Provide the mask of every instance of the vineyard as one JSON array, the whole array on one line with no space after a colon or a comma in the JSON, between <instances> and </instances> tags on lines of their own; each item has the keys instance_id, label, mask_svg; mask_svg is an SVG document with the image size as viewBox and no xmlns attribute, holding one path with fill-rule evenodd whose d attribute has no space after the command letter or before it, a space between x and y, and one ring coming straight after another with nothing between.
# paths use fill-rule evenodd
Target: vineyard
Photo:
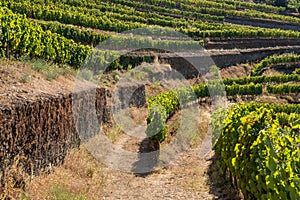
<instances>
[{"instance_id":1,"label":"vineyard","mask_svg":"<svg viewBox=\"0 0 300 200\"><path fill-rule=\"evenodd\" d=\"M258 1L208 0L127 0L0 0L0 84L0 141L0 199L208 199L265 199L300 200L300 28L299 1ZM99 150L90 150L88 145L97 142L103 130L114 147L101 143L103 163L98 161ZM130 154L120 155L126 150L137 155L129 170L124 170L128 166ZM123 150L115 155L109 149ZM203 157L199 156L204 149L209 152ZM90 85L97 85L95 89L90 89ZM113 99L117 93L120 99ZM81 138L81 131L87 134ZM134 123L128 122L128 116Z\"/></svg>"}]
</instances>

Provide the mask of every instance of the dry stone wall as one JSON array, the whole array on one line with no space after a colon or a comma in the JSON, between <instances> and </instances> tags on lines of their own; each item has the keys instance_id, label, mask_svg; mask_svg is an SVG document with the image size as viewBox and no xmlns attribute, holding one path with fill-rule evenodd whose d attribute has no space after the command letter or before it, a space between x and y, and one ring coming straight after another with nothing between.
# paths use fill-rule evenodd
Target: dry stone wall
<instances>
[{"instance_id":1,"label":"dry stone wall","mask_svg":"<svg viewBox=\"0 0 300 200\"><path fill-rule=\"evenodd\" d=\"M236 65L237 64L253 62L260 60L268 56L275 54L280 54L293 52L299 54L300 52L300 46L282 46L284 47L264 48L247 49L235 50L231 50L220 52L216 51L216 52L213 51L194 56L192 55L186 55L182 57L179 57L175 55L167 54L163 54L159 55L159 63L170 64L172 68L176 70L180 73L186 78L193 78L204 74L209 71L209 66L216 65L220 68L224 68Z\"/></svg>"},{"instance_id":2,"label":"dry stone wall","mask_svg":"<svg viewBox=\"0 0 300 200\"><path fill-rule=\"evenodd\" d=\"M21 157L20 161L26 173L31 174L38 174L42 170L51 170L52 166L58 165L62 163L70 149L78 147L81 142L85 142L99 133L100 127L99 125L112 123L112 92L105 88L91 88L69 94L63 94L56 96L50 96L41 98L35 101L19 101L10 106L0 106L0 183L3 183L3 178L8 168L13 165L17 158ZM145 91L145 87L138 87L130 100L130 105L139 106L146 102ZM92 119L99 120L97 125ZM123 88L125 92L129 89Z\"/></svg>"},{"instance_id":3,"label":"dry stone wall","mask_svg":"<svg viewBox=\"0 0 300 200\"><path fill-rule=\"evenodd\" d=\"M57 165L62 163L68 151L72 148L78 147L80 140L77 128L80 124L75 120L77 112L71 103L76 99L76 108L81 110L81 116L85 121L89 121L89 110L84 109L93 106L96 108L97 117L100 123L109 123L111 119L109 103L110 93L107 89L101 88L97 88L95 92L85 91L74 94L70 94L57 96L53 96L35 101L25 101L17 103L12 106L0 106L0 171L1 169L0 179L4 174L6 169L14 163L16 157L23 156L22 165L27 173L31 173L38 174L39 170L44 169L50 169L52 165Z\"/></svg>"},{"instance_id":4,"label":"dry stone wall","mask_svg":"<svg viewBox=\"0 0 300 200\"><path fill-rule=\"evenodd\" d=\"M273 47L284 46L288 44L290 46L299 46L300 44L300 40L298 39L278 38L265 38L253 39L249 38L247 39L243 38L237 39L238 38L228 39L224 39L214 38L204 44L204 49L229 49L227 50L234 49L239 49L260 48L268 48Z\"/></svg>"}]
</instances>

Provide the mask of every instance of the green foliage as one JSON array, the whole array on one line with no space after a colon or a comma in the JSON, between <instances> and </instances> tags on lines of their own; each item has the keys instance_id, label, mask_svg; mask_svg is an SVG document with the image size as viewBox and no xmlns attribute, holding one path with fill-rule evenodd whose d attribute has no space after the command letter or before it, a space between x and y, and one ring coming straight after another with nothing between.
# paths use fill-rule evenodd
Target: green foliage
<instances>
[{"instance_id":1,"label":"green foliage","mask_svg":"<svg viewBox=\"0 0 300 200\"><path fill-rule=\"evenodd\" d=\"M253 83L255 84L259 83L263 84L270 83L283 83L295 81L300 81L300 77L297 73L290 75L285 75L267 76L256 76L237 78L227 78L223 79L224 84L228 85L237 84L241 85Z\"/></svg>"},{"instance_id":2,"label":"green foliage","mask_svg":"<svg viewBox=\"0 0 300 200\"><path fill-rule=\"evenodd\" d=\"M296 70L292 73L295 74L300 75L300 68L299 68L295 69Z\"/></svg>"},{"instance_id":3,"label":"green foliage","mask_svg":"<svg viewBox=\"0 0 300 200\"><path fill-rule=\"evenodd\" d=\"M260 74L261 74L262 70L269 66L279 64L292 63L299 62L300 60L300 55L292 54L283 54L281 55L275 55L268 57L264 59L254 66L253 70L251 72L251 76L256 76Z\"/></svg>"},{"instance_id":4,"label":"green foliage","mask_svg":"<svg viewBox=\"0 0 300 200\"><path fill-rule=\"evenodd\" d=\"M298 13L299 11L300 5L300 1L298 0L289 0L288 3L288 7L291 8L295 9Z\"/></svg>"},{"instance_id":5,"label":"green foliage","mask_svg":"<svg viewBox=\"0 0 300 200\"><path fill-rule=\"evenodd\" d=\"M43 31L50 31L53 33L57 33L69 39L71 39L78 43L86 44L90 45L95 46L99 44L110 37L112 35L99 33L91 30L81 30L81 29L77 27L59 23L58 22L44 21L37 21L37 24L42 27Z\"/></svg>"},{"instance_id":6,"label":"green foliage","mask_svg":"<svg viewBox=\"0 0 300 200\"><path fill-rule=\"evenodd\" d=\"M189 15L196 18L205 19L212 19L216 21L219 19L215 18L211 18L216 16L228 16L251 17L262 18L279 20L286 21L295 22L299 21L297 18L274 14L285 10L285 7L277 8L273 6L257 4L238 1L230 1L215 1L217 2L209 1L204 1L196 0L198 1L185 0L180 2L180 8L177 2L172 1L168 0L153 0L149 1L145 0L138 0L138 2L133 2L126 0L114 0L112 1L119 4L126 5L132 7L137 7L141 8L145 10L150 10L165 13L172 14L178 14L186 16L190 16L186 13L192 11L195 13L201 13L202 15L201 17L197 17L194 15ZM211 17L205 16L204 15L205 14L211 15ZM168 6L174 9L167 9ZM273 11L275 13L269 13ZM177 11L179 8L180 12Z\"/></svg>"},{"instance_id":7,"label":"green foliage","mask_svg":"<svg viewBox=\"0 0 300 200\"><path fill-rule=\"evenodd\" d=\"M159 116L169 116L171 115L182 106L186 105L190 102L194 101L198 98L219 96L224 96L224 88L227 96L246 95L259 95L263 94L263 84L270 83L282 83L294 81L299 81L299 75L295 74L291 75L286 75L274 76L266 77L268 76L247 77L235 79L213 80L207 84L200 84L193 86L168 91L148 99L148 106L149 112L148 119L154 119L154 113L151 108L156 105L155 110L159 113L166 113ZM287 93L294 93L299 92L299 88L300 88L298 84L274 85L267 84L267 91L270 93L282 94ZM273 106L275 105L265 105L265 107L270 108L276 111L295 112L299 112L300 107L284 107L281 105ZM253 111L261 104L252 105L250 103L248 109ZM161 132L162 137L158 137L160 138L156 141L161 141L167 136L163 135L167 131L163 128L163 133ZM160 126L165 128L165 121L159 122ZM153 120L148 120L148 125ZM167 118L159 118L165 120ZM149 131L152 127L148 127ZM159 111L160 108L164 111ZM223 85L224 83L225 87Z\"/></svg>"},{"instance_id":8,"label":"green foliage","mask_svg":"<svg viewBox=\"0 0 300 200\"><path fill-rule=\"evenodd\" d=\"M165 109L160 105L155 105L151 107L150 108L149 113L147 118L147 122L148 126L147 125L146 133L149 139L153 141L156 141L161 142L165 140L167 135L167 128L165 122L167 118L167 114Z\"/></svg>"},{"instance_id":9,"label":"green foliage","mask_svg":"<svg viewBox=\"0 0 300 200\"><path fill-rule=\"evenodd\" d=\"M300 105L296 104L268 104L252 102L253 103L241 104L240 103L240 107L243 107L243 110L247 110L250 112L252 112L261 108L265 108L269 110L271 109L276 113L278 113L283 112L288 114L293 113L295 113L300 114Z\"/></svg>"},{"instance_id":10,"label":"green foliage","mask_svg":"<svg viewBox=\"0 0 300 200\"><path fill-rule=\"evenodd\" d=\"M295 93L299 93L300 91L300 84L290 84L276 85L272 85L268 84L267 87L268 93L276 94L280 94Z\"/></svg>"},{"instance_id":11,"label":"green foliage","mask_svg":"<svg viewBox=\"0 0 300 200\"><path fill-rule=\"evenodd\" d=\"M104 51L94 50L89 47L75 43L73 40L67 39L56 33L49 32L49 30L45 31L33 21L29 21L24 15L10 13L8 9L2 8L0 12L1 33L0 38L0 55L9 57L11 55L18 57L43 58L44 60L53 61L56 63L64 64L68 64L77 69L82 66L87 67L91 70L98 72L100 70L123 69L127 69L128 66L134 66L134 67L143 62L148 62L152 61L146 56L138 56L129 58L125 55L120 57L117 52L111 51ZM194 42L189 43L177 43L188 46ZM51 79L55 78L52 72L48 77ZM41 67L40 65L33 67Z\"/></svg>"},{"instance_id":12,"label":"green foliage","mask_svg":"<svg viewBox=\"0 0 300 200\"><path fill-rule=\"evenodd\" d=\"M122 48L128 50L140 49L145 48L150 48L170 50L177 51L185 51L194 49L196 50L200 49L203 44L202 42L190 40L185 41L175 40L154 40L150 38L135 36L118 36L111 34L105 33L99 33L95 31L89 30L83 30L77 27L68 25L62 24L55 22L38 21L37 23L42 27L44 31L50 30L53 33L57 33L69 39L73 39L76 42L89 45L95 46L103 44L106 45L108 42L109 48ZM149 28L149 32L151 31Z\"/></svg>"},{"instance_id":13,"label":"green foliage","mask_svg":"<svg viewBox=\"0 0 300 200\"><path fill-rule=\"evenodd\" d=\"M263 86L261 84L257 84L251 83L250 84L244 85L240 85L234 84L226 87L225 89L228 96L243 95L258 95L263 93Z\"/></svg>"},{"instance_id":14,"label":"green foliage","mask_svg":"<svg viewBox=\"0 0 300 200\"><path fill-rule=\"evenodd\" d=\"M166 92L162 93L147 100L148 102L148 109L149 111L147 119L147 124L148 124L146 133L149 138L153 140L158 142L162 142L166 138L167 130L165 123L168 117L174 113L179 107L185 105L193 100L196 100L195 96L194 91L191 86L186 88L181 88L174 90L170 90ZM208 88L201 85L202 86L198 87L197 86L198 94L202 95L205 93L202 91Z\"/></svg>"},{"instance_id":15,"label":"green foliage","mask_svg":"<svg viewBox=\"0 0 300 200\"><path fill-rule=\"evenodd\" d=\"M148 104L148 108L149 112L147 120L148 123L147 134L151 139L161 142L166 138L167 131L165 130L166 126L165 123L168 117L172 115L175 111L182 107L186 106L187 104L196 100L199 98L208 97L215 95L224 95L222 89L218 90L221 93L216 93L213 91L218 91L214 88L221 86L218 81L216 82L212 82L207 85L203 84L199 84L194 86L185 87L165 92L158 95L150 98L147 100ZM254 84L252 83L247 85L236 85L226 86L225 89L228 96L243 95L255 95L262 94L263 90L261 84ZM157 132L157 128L153 128L154 125L152 125L153 121L155 121L156 127L161 128L162 132ZM156 138L152 137L153 133L160 133Z\"/></svg>"},{"instance_id":16,"label":"green foliage","mask_svg":"<svg viewBox=\"0 0 300 200\"><path fill-rule=\"evenodd\" d=\"M277 7L270 5L269 5L262 3L255 3L242 1L230 0L214 0L214 1L227 4L228 5L234 5L236 9L237 8L242 8L253 9L265 12L271 12L276 13L285 11L285 7ZM197 0L199 1L201 0Z\"/></svg>"},{"instance_id":17,"label":"green foliage","mask_svg":"<svg viewBox=\"0 0 300 200\"><path fill-rule=\"evenodd\" d=\"M4 9L0 9L0 20L1 28L0 43L1 55L6 54L7 58L11 55L18 57L22 56L37 57L41 57L47 60L51 60L60 63L66 63L71 65L78 68L91 50L90 48L85 46L79 45L57 34L54 34L49 31L43 31L40 27L29 21L28 21L24 15L12 14L13 13L6 14Z\"/></svg>"},{"instance_id":18,"label":"green foliage","mask_svg":"<svg viewBox=\"0 0 300 200\"><path fill-rule=\"evenodd\" d=\"M210 22L211 20L222 21L224 17L219 15L263 18L293 22L300 22L298 18L268 13L261 12L253 10L238 11L235 9L227 10L208 6L203 8L202 7L192 6L188 3L183 2L179 5L186 10L173 9L164 7L173 2L165 1L153 4L148 2L143 2L120 0L114 0L115 5L111 5L112 1L106 2L95 2L91 0L86 1L55 1L55 4L48 5L38 0L32 1L25 1L15 0L13 1L3 1L3 5L7 6L15 12L26 14L27 17L49 21L58 21L64 24L72 24L87 27L118 32L140 28L144 28L153 25L171 28L195 39L210 37L213 38L228 38L237 37L241 38L248 37L283 37L296 38L300 37L299 33L294 31L241 26ZM138 11L139 9L143 11L151 10L153 12L144 12ZM63 31L66 37L70 34ZM158 36L159 32L152 33ZM82 40L81 36L75 38ZM193 19L195 18L203 20L203 21Z\"/></svg>"},{"instance_id":19,"label":"green foliage","mask_svg":"<svg viewBox=\"0 0 300 200\"><path fill-rule=\"evenodd\" d=\"M213 114L212 112L211 119L211 123L213 132L212 137L212 145L215 146L216 142L220 136L223 130L224 124L223 122L227 116L227 113L225 109L221 108L218 108Z\"/></svg>"},{"instance_id":20,"label":"green foliage","mask_svg":"<svg viewBox=\"0 0 300 200\"><path fill-rule=\"evenodd\" d=\"M234 106L227 112L225 120L221 119L225 123L215 123L213 126L214 131L223 130L214 147L218 159L218 163L223 172L230 171L238 180L237 184L243 193L246 199L299 199L300 195L299 173L300 161L300 147L299 149L300 135L297 133L299 125L299 114L293 114L277 113L278 105L275 110L269 108L273 105L269 104L266 109L263 105L246 105L243 104Z\"/></svg>"}]
</instances>

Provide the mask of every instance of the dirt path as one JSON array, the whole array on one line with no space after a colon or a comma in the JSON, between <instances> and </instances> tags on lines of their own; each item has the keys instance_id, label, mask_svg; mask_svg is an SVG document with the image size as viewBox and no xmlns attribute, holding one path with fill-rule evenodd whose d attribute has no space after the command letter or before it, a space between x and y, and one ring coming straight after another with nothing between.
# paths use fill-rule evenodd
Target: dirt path
<instances>
[{"instance_id":1,"label":"dirt path","mask_svg":"<svg viewBox=\"0 0 300 200\"><path fill-rule=\"evenodd\" d=\"M215 162L214 153L211 151L203 151L203 149L211 149L210 144L210 132L207 125L209 122L209 107L207 106L201 111L199 132L195 141L188 150L179 154L177 158L171 161L168 165L161 167L153 166L154 172L146 174L136 174L134 170L127 172L114 169L106 164L100 162L84 148L71 152L63 166L58 167L49 175L36 177L31 183L28 193L31 199L76 199L74 195L78 197L85 196L77 199L109 199L113 200L118 199L149 199L153 200L168 199L172 200L191 199L210 200L217 199L234 200L240 199L232 188L229 183L224 180L218 171ZM117 139L113 144L124 150L135 153L142 152L149 152L148 142L142 137L136 137L139 131L143 131L139 136L145 136L143 129L138 128L131 130L130 134L119 134ZM111 155L106 152L107 147L104 146L100 152L111 159L108 161L118 161L118 163L124 163L132 169L138 165L149 165L154 164L146 159L137 156L137 162L127 162L127 157L121 154ZM171 130L178 120L176 114L170 121L175 122L168 125ZM161 164L162 156L160 156L156 163ZM177 136L171 136L172 141ZM178 140L179 144L185 140ZM65 196L60 196L63 194L69 194ZM163 145L168 145L169 141ZM204 136L208 134L208 138Z\"/></svg>"},{"instance_id":2,"label":"dirt path","mask_svg":"<svg viewBox=\"0 0 300 200\"><path fill-rule=\"evenodd\" d=\"M209 195L210 187L207 183L209 179L207 172L211 161L205 159L203 160L199 158L197 149L193 149L186 154L180 157L180 159L167 167L144 177L117 171L111 174L108 180L108 184L104 192L105 192L104 199L215 199L216 195L210 193Z\"/></svg>"},{"instance_id":3,"label":"dirt path","mask_svg":"<svg viewBox=\"0 0 300 200\"><path fill-rule=\"evenodd\" d=\"M219 176L216 165L214 162L214 153L211 151L203 151L203 147L207 148L211 148L210 143L210 133L208 132L206 137L199 143L180 155L177 159L172 162L167 166L162 168L155 168L154 172L144 175L139 175L132 173L128 173L115 170L109 170L109 175L107 178L107 184L103 192L103 199L185 199L238 199L228 183L221 178ZM143 139L134 139L126 135L122 135L116 144L121 145L123 149L134 151L137 151L138 147L136 146L147 145ZM209 114L206 113L203 118L209 117Z\"/></svg>"},{"instance_id":4,"label":"dirt path","mask_svg":"<svg viewBox=\"0 0 300 200\"><path fill-rule=\"evenodd\" d=\"M110 171L107 181L107 185L104 191L103 199L206 199L238 199L230 188L229 183L226 183L223 179L219 177L215 166L212 152L202 159L199 155L200 147L198 147L191 149L187 152L179 157L180 158L167 167L158 170L146 176L140 176L113 170Z\"/></svg>"}]
</instances>

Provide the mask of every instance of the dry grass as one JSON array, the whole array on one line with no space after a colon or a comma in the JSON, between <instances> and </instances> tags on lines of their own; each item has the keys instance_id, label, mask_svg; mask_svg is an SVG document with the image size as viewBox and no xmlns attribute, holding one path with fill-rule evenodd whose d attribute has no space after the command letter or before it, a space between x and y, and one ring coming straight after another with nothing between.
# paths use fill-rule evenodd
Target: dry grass
<instances>
[{"instance_id":1,"label":"dry grass","mask_svg":"<svg viewBox=\"0 0 300 200\"><path fill-rule=\"evenodd\" d=\"M269 69L266 71L264 71L263 75L269 76L273 76L282 75L284 74L280 72L275 69Z\"/></svg>"},{"instance_id":2,"label":"dry grass","mask_svg":"<svg viewBox=\"0 0 300 200\"><path fill-rule=\"evenodd\" d=\"M131 107L130 109L129 107L130 116L137 125L144 125L146 124L146 120L148 113L148 109L146 108L141 108Z\"/></svg>"},{"instance_id":3,"label":"dry grass","mask_svg":"<svg viewBox=\"0 0 300 200\"><path fill-rule=\"evenodd\" d=\"M146 87L146 93L147 97L150 97L155 96L161 93L166 91L166 89L158 82L156 82L152 84L147 84Z\"/></svg>"},{"instance_id":4,"label":"dry grass","mask_svg":"<svg viewBox=\"0 0 300 200\"><path fill-rule=\"evenodd\" d=\"M209 129L210 117L209 112L208 114L207 108L203 107L200 107L198 111L199 112L190 112L190 115L185 114L183 115L181 111L176 112L167 123L168 127L168 135L167 140L163 142L165 143L169 143L173 136L174 137L178 132L182 132L182 130L184 130L182 134L183 134L190 143L191 146L194 147L200 144L203 140ZM196 129L195 128L194 130L195 126L197 126Z\"/></svg>"},{"instance_id":5,"label":"dry grass","mask_svg":"<svg viewBox=\"0 0 300 200\"><path fill-rule=\"evenodd\" d=\"M114 143L115 142L117 141L120 134L121 134L122 130L121 126L114 124L109 126L107 125L106 125L102 127L104 132L110 141Z\"/></svg>"},{"instance_id":6,"label":"dry grass","mask_svg":"<svg viewBox=\"0 0 300 200\"><path fill-rule=\"evenodd\" d=\"M30 180L30 176L24 172L24 168L22 164L22 160L26 158L22 156L16 156L12 164L4 169L4 172L1 172L0 176L0 180L4 183L1 185L0 183L0 199L27 199L27 196L25 192L24 192L26 184Z\"/></svg>"},{"instance_id":7,"label":"dry grass","mask_svg":"<svg viewBox=\"0 0 300 200\"><path fill-rule=\"evenodd\" d=\"M97 199L101 198L101 194L106 184L107 176L105 172L104 167L91 155L87 151L84 147L80 147L80 149L76 149L71 151L67 157L63 165L54 169L53 173L49 175L42 175L34 178L27 187L28 193L31 199Z\"/></svg>"},{"instance_id":8,"label":"dry grass","mask_svg":"<svg viewBox=\"0 0 300 200\"><path fill-rule=\"evenodd\" d=\"M223 78L233 78L244 77L250 75L250 73L253 67L247 64L241 64L243 65L233 66L226 68L220 70L221 76Z\"/></svg>"},{"instance_id":9,"label":"dry grass","mask_svg":"<svg viewBox=\"0 0 300 200\"><path fill-rule=\"evenodd\" d=\"M187 175L186 176L180 184L183 187L188 190L198 191L202 192L209 191L209 185L205 184L207 183L207 176L205 173L207 169L205 168L191 168Z\"/></svg>"},{"instance_id":10,"label":"dry grass","mask_svg":"<svg viewBox=\"0 0 300 200\"><path fill-rule=\"evenodd\" d=\"M67 68L59 68L58 66L52 69L52 65L44 66L44 63L39 61L26 62L14 61L4 59L0 61L0 81L1 85L0 90L0 105L9 105L14 102L24 100L31 100L35 101L45 94L50 95L55 95L63 93L68 93L74 90L75 78L71 75L75 74ZM34 70L34 66L37 67Z\"/></svg>"}]
</instances>

